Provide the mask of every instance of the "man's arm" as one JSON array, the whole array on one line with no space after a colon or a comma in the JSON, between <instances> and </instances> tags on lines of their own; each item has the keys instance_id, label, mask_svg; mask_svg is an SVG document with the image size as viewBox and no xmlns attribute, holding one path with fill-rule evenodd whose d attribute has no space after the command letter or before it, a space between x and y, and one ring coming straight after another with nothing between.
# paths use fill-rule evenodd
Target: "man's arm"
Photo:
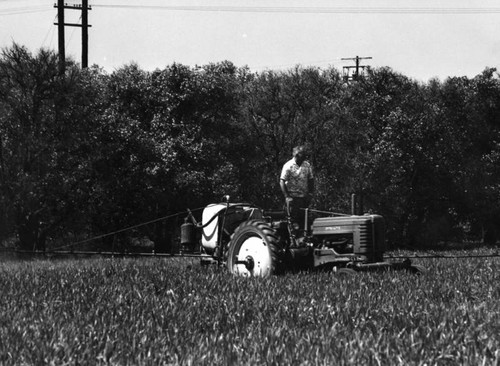
<instances>
[{"instance_id":1,"label":"man's arm","mask_svg":"<svg viewBox=\"0 0 500 366\"><path fill-rule=\"evenodd\" d=\"M313 169L311 165L309 163L309 167L308 184L308 192L311 197L314 193L315 189L315 185Z\"/></svg>"},{"instance_id":2,"label":"man's arm","mask_svg":"<svg viewBox=\"0 0 500 366\"><path fill-rule=\"evenodd\" d=\"M286 182L282 177L280 180L280 186L283 194L286 199L290 197L286 186Z\"/></svg>"},{"instance_id":3,"label":"man's arm","mask_svg":"<svg viewBox=\"0 0 500 366\"><path fill-rule=\"evenodd\" d=\"M312 177L311 176L308 180L308 189L309 195L313 196L315 189L314 178Z\"/></svg>"}]
</instances>

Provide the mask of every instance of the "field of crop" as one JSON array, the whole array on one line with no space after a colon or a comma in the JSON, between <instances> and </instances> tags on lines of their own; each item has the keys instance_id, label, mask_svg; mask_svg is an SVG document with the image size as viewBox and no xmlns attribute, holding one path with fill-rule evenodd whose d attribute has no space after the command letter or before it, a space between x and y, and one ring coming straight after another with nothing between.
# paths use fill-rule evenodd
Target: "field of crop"
<instances>
[{"instance_id":1,"label":"field of crop","mask_svg":"<svg viewBox=\"0 0 500 366\"><path fill-rule=\"evenodd\" d=\"M41 364L114 364L125 365L160 364L261 365L265 364L302 365L366 364L371 365L500 365L500 257L466 259L424 259L415 261L429 268L424 276L416 276L405 272L361 273L351 277L342 277L323 272L291 274L263 279L233 277L223 269L200 267L197 262L180 259L112 259L9 261L0 262L0 365Z\"/></svg>"}]
</instances>

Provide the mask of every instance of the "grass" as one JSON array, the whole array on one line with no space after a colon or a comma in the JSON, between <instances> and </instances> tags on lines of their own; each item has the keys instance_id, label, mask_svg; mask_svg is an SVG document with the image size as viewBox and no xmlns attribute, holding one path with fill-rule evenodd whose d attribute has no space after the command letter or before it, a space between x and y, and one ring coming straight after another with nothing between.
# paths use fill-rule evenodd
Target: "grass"
<instances>
[{"instance_id":1,"label":"grass","mask_svg":"<svg viewBox=\"0 0 500 366\"><path fill-rule=\"evenodd\" d=\"M116 364L255 365L269 364L312 365L352 364L385 365L500 365L500 257L465 259L422 259L418 263L428 267L428 273L419 277L405 272L360 273L353 277L339 277L332 273L303 273L260 279L235 278L222 269L201 267L194 261L178 259L113 259L10 261L0 263L0 365L34 364Z\"/></svg>"}]
</instances>

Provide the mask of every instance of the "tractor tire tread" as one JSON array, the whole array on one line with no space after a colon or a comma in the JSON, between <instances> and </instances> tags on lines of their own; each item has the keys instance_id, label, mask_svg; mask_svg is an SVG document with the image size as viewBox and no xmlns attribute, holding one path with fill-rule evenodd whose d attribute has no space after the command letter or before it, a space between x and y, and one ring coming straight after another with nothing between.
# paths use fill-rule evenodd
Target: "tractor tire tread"
<instances>
[{"instance_id":1,"label":"tractor tire tread","mask_svg":"<svg viewBox=\"0 0 500 366\"><path fill-rule=\"evenodd\" d=\"M241 235L248 231L260 234L268 245L269 247L271 258L271 267L270 274L279 274L283 272L283 263L279 255L279 240L275 233L277 232L266 222L258 219L246 221L237 227L231 237L230 247L232 247L233 240L237 239ZM230 260L228 257L228 267L230 267ZM229 255L231 255L232 249L229 250Z\"/></svg>"}]
</instances>

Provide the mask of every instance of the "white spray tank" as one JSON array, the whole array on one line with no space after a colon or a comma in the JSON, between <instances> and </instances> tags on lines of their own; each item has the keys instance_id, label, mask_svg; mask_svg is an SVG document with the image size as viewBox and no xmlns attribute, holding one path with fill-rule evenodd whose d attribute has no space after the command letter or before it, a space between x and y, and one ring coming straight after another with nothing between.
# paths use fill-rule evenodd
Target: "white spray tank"
<instances>
[{"instance_id":1,"label":"white spray tank","mask_svg":"<svg viewBox=\"0 0 500 366\"><path fill-rule=\"evenodd\" d=\"M215 218L207 225L202 229L202 246L210 253L214 251L216 246L217 246L219 221L218 218ZM204 224L210 221L214 216L219 214L223 210L228 206L225 204L220 203L218 204L213 204L209 205L203 210L202 217L202 223Z\"/></svg>"}]
</instances>

